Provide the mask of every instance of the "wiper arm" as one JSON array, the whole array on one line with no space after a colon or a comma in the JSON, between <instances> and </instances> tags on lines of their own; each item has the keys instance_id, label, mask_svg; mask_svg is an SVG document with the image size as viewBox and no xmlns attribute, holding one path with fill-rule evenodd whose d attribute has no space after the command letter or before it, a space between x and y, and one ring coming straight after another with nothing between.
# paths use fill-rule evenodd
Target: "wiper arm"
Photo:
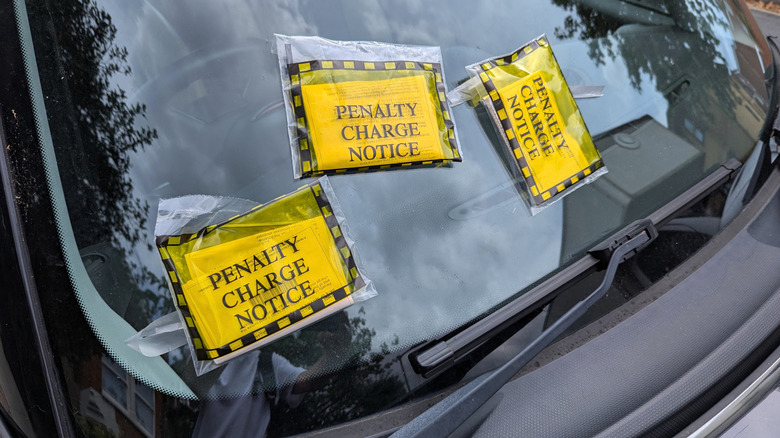
<instances>
[{"instance_id":1,"label":"wiper arm","mask_svg":"<svg viewBox=\"0 0 780 438\"><path fill-rule=\"evenodd\" d=\"M553 324L545 330L521 352L501 367L484 377L476 380L452 394L396 432L392 437L446 437L453 432L529 362L581 317L596 302L606 294L612 284L618 265L648 245L657 235L657 231L651 220L642 220L634 224L621 234L613 236L607 243L590 251L592 255L602 262L607 262L606 273L599 287L587 297L578 303Z\"/></svg>"},{"instance_id":2,"label":"wiper arm","mask_svg":"<svg viewBox=\"0 0 780 438\"><path fill-rule=\"evenodd\" d=\"M448 368L466 356L495 335L548 302L568 286L598 269L603 269L606 262L598 260L591 252L538 285L457 334L447 338L441 338L422 346L416 351L410 354L409 358L413 369L424 377L428 378ZM697 202L715 189L733 178L742 165L737 159L730 159L709 175L677 197L647 217L657 228L671 219L674 215Z\"/></svg>"}]
</instances>

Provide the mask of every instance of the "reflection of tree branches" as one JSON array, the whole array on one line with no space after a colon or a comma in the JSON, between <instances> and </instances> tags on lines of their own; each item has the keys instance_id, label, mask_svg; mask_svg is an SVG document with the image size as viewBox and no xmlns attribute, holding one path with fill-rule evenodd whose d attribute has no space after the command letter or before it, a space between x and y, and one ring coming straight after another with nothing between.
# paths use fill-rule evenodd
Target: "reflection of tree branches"
<instances>
[{"instance_id":1,"label":"reflection of tree branches","mask_svg":"<svg viewBox=\"0 0 780 438\"><path fill-rule=\"evenodd\" d=\"M129 105L124 90L115 84L114 75L130 75L130 68L126 61L127 50L114 44L117 30L108 14L92 0L64 2L55 9L61 13L51 15L59 47L59 61L70 91L83 153L94 171L82 176L68 201L84 209L75 212L79 217L75 223L90 231L79 236L81 245L89 245L108 236L115 240L120 236L133 244L141 241L149 205L132 195L132 184L127 175L130 163L130 154L150 144L157 135L156 131L147 126L137 126L145 111L145 106L139 104Z\"/></svg>"},{"instance_id":2,"label":"reflection of tree branches","mask_svg":"<svg viewBox=\"0 0 780 438\"><path fill-rule=\"evenodd\" d=\"M170 300L159 301L160 292L164 290L163 280L129 256L141 245L151 251L150 242L146 242L145 228L150 206L133 194L133 183L128 176L131 155L152 144L157 135L156 131L145 123L145 105L130 104L125 92L117 83L117 79L132 73L127 60L128 50L115 44L117 29L108 13L93 0L65 0L51 6L47 0L33 0L27 3L39 58L38 63L60 175L68 208L68 212L78 245L82 248L106 241L121 252L118 266L130 271L132 284L116 285L118 289L139 288L141 312L149 318L162 312Z\"/></svg>"},{"instance_id":3,"label":"reflection of tree branches","mask_svg":"<svg viewBox=\"0 0 780 438\"><path fill-rule=\"evenodd\" d=\"M674 90L687 73L694 81L685 88L686 117L692 120L714 120L713 107L731 114L744 100L735 88L721 51L723 47L719 36L729 32L729 24L722 9L727 7L708 0L693 0L685 2L669 1L662 7L674 21L674 26L633 25L622 18L605 15L574 0L551 0L555 4L572 13L564 21L562 26L556 27L555 36L561 39L579 39L588 45L588 54L596 65L603 65L607 59L621 59L627 68L630 85L640 92L644 84L652 83L673 105L679 96Z\"/></svg>"},{"instance_id":4,"label":"reflection of tree branches","mask_svg":"<svg viewBox=\"0 0 780 438\"><path fill-rule=\"evenodd\" d=\"M116 84L116 78L131 74L127 60L128 50L115 44L117 30L109 15L93 0L64 0L54 7L45 4L45 0L36 0L30 6L32 14L45 14L51 25L39 31L50 38L43 40L51 45L45 52L54 54L50 62L39 62L45 94L56 107L48 109L53 120L51 124L69 215L80 248L108 241L124 255L123 266L132 272L132 281L139 287L149 317L162 312L166 303L159 301L159 293L165 286L163 280L129 256L139 244L151 250L151 242L147 242L145 233L149 204L133 195L133 183L128 176L131 154L151 145L157 135L156 130L144 123L146 107L142 104L130 104L124 90Z\"/></svg>"},{"instance_id":5,"label":"reflection of tree branches","mask_svg":"<svg viewBox=\"0 0 780 438\"><path fill-rule=\"evenodd\" d=\"M587 42L589 49L589 55L596 65L603 65L605 55L615 58L610 39L603 38L614 32L621 23L609 17L606 17L590 8L579 3L574 3L569 0L552 0L552 3L568 11L574 11L577 17L570 15L564 19L563 27L556 27L554 33L557 38L562 39L576 38Z\"/></svg>"}]
</instances>

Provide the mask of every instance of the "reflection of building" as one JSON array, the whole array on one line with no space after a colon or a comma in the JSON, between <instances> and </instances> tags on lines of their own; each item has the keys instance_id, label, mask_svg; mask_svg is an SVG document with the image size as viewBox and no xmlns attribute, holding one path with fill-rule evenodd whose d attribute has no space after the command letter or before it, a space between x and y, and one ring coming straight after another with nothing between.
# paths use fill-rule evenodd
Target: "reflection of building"
<instances>
[{"instance_id":1,"label":"reflection of building","mask_svg":"<svg viewBox=\"0 0 780 438\"><path fill-rule=\"evenodd\" d=\"M107 356L94 356L93 358L82 363L81 378L79 385L83 388L80 393L78 422L88 435L109 436L128 438L149 438L160 435L155 419L161 418L161 404L160 395L125 372L120 366Z\"/></svg>"},{"instance_id":2,"label":"reflection of building","mask_svg":"<svg viewBox=\"0 0 780 438\"><path fill-rule=\"evenodd\" d=\"M137 381L112 360L104 355L103 359L102 372L103 395L137 427L147 436L154 436L155 400L155 392L150 388Z\"/></svg>"},{"instance_id":3,"label":"reflection of building","mask_svg":"<svg viewBox=\"0 0 780 438\"><path fill-rule=\"evenodd\" d=\"M92 388L87 388L80 391L79 410L81 414L89 420L92 420L104 426L112 433L116 436L119 436L119 429L116 421L116 417L114 409L99 392Z\"/></svg>"}]
</instances>

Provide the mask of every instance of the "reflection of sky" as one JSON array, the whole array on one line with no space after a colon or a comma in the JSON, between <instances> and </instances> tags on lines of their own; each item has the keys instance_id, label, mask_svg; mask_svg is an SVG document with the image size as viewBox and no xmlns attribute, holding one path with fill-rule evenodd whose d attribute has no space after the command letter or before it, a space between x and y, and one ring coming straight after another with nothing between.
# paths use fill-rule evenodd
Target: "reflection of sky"
<instances>
[{"instance_id":1,"label":"reflection of sky","mask_svg":"<svg viewBox=\"0 0 780 438\"><path fill-rule=\"evenodd\" d=\"M475 137L482 135L473 119L467 119L469 128L461 131L461 141L483 145L482 156L468 159L451 169L426 169L332 178L333 185L359 246L368 276L375 281L381 296L363 304L370 325L377 329L376 342L389 341L397 334L403 347L443 332L491 307L556 266L559 258L561 217L560 206L549 209L531 219L519 197L485 214L460 220L450 219L450 211L503 183L507 178L501 164L484 139ZM466 113L469 109L463 108L455 112Z\"/></svg>"},{"instance_id":2,"label":"reflection of sky","mask_svg":"<svg viewBox=\"0 0 780 438\"><path fill-rule=\"evenodd\" d=\"M130 96L147 105L148 122L158 130L159 138L152 146L134 156L131 174L137 195L151 203L148 239L152 241L157 198L191 194L231 195L264 202L301 185L293 180L284 113L275 105L282 97L273 47L273 33L316 35L337 39L370 40L441 46L449 88L466 78L465 65L508 52L544 32L550 38L562 68L572 84L606 85L605 97L578 102L593 135L649 113L665 125L666 102L651 84L638 91L630 86L622 59L605 58L605 65L596 67L587 54L587 46L575 40L556 41L552 33L569 13L538 2L489 6L462 1L440 3L409 0L389 4L375 1L312 2L302 1L253 2L188 2L185 8L172 3L110 0L103 3L118 27L117 45L127 47L133 75L117 79ZM440 334L476 316L557 267L559 261L562 218L560 203L532 218L515 194L488 213L461 220L452 219L449 212L507 182L508 176L472 110L463 105L454 111L465 161L443 169L422 169L331 178L365 263L366 275L374 280L381 295L363 304L369 326L376 329L375 346L398 335L403 347ZM155 252L141 252L144 262L157 273L159 264Z\"/></svg>"}]
</instances>

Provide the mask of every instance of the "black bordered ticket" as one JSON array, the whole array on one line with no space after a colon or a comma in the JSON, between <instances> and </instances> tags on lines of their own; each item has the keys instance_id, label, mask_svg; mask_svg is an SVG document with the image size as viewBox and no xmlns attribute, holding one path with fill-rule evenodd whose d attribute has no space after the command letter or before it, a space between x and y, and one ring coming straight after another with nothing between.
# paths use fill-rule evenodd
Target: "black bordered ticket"
<instances>
[{"instance_id":1,"label":"black bordered ticket","mask_svg":"<svg viewBox=\"0 0 780 438\"><path fill-rule=\"evenodd\" d=\"M509 149L515 170L527 188L532 209L547 204L606 171L599 152L594 145L583 119L545 36L541 36L508 55L486 60L466 68L478 75L485 91L484 101L495 121L498 129Z\"/></svg>"},{"instance_id":2,"label":"black bordered ticket","mask_svg":"<svg viewBox=\"0 0 780 438\"><path fill-rule=\"evenodd\" d=\"M330 187L320 179L294 192L216 225L211 225L191 234L157 236L156 241L171 284L177 306L186 324L187 331L198 360L219 360L303 326L352 303L352 293L366 286L329 197Z\"/></svg>"},{"instance_id":3,"label":"black bordered ticket","mask_svg":"<svg viewBox=\"0 0 780 438\"><path fill-rule=\"evenodd\" d=\"M462 160L451 112L446 97L446 90L438 48L406 46L361 42L336 42L314 37L279 37L280 56L296 178L303 177L394 169L415 166L438 166ZM334 59L308 59L300 61L293 53L296 47L334 55ZM359 48L368 59L336 58L334 52L354 53L343 46ZM430 55L431 61L403 59L405 53L419 53L420 49Z\"/></svg>"}]
</instances>

